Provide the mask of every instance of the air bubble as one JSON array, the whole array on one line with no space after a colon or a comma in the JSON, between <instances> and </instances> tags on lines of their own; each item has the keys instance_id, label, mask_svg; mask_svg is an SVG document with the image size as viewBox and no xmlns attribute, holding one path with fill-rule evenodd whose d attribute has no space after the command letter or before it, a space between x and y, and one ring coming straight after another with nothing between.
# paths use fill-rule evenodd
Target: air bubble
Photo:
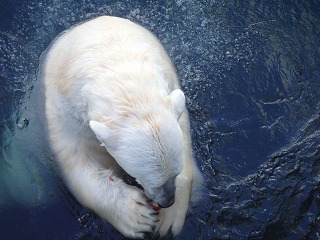
<instances>
[{"instance_id":1,"label":"air bubble","mask_svg":"<svg viewBox=\"0 0 320 240\"><path fill-rule=\"evenodd\" d=\"M29 120L25 118L20 118L22 119L18 120L17 124L17 128L21 130L25 128L29 125Z\"/></svg>"}]
</instances>

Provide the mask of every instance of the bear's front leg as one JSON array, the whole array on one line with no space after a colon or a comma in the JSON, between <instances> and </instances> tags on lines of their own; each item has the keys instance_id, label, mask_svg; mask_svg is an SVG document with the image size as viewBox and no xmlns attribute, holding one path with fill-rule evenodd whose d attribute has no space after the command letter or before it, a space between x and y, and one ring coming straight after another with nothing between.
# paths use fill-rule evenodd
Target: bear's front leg
<instances>
[{"instance_id":1,"label":"bear's front leg","mask_svg":"<svg viewBox=\"0 0 320 240\"><path fill-rule=\"evenodd\" d=\"M112 174L112 171L87 163L83 164L79 163L72 166L68 165L68 168L63 169L63 172L67 179L70 188L74 195L83 206L91 209L114 226L119 231L126 237L135 238L144 238L145 233L152 233L156 227L157 217L157 213L150 207L148 200L142 191L135 187L126 184L119 178Z\"/></svg>"}]
</instances>

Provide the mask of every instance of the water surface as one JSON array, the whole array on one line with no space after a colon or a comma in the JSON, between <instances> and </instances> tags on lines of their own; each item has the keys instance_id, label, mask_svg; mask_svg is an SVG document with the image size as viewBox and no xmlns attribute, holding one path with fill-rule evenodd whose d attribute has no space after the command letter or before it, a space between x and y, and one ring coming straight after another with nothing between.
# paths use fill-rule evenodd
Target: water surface
<instances>
[{"instance_id":1,"label":"water surface","mask_svg":"<svg viewBox=\"0 0 320 240\"><path fill-rule=\"evenodd\" d=\"M205 177L205 185L201 202L193 208L179 239L320 239L320 151L320 100L320 5L318 1L284 1L247 1L225 0L191 1L186 0L166 1L59 1L12 0L0 3L0 196L0 239L124 239L112 227L81 207L68 192L55 169L53 158L48 149L43 124L43 106L41 82L37 75L41 55L58 34L77 23L102 15L111 15L124 17L141 24L155 33L168 51L177 68L187 100L191 120L194 155Z\"/></svg>"}]
</instances>

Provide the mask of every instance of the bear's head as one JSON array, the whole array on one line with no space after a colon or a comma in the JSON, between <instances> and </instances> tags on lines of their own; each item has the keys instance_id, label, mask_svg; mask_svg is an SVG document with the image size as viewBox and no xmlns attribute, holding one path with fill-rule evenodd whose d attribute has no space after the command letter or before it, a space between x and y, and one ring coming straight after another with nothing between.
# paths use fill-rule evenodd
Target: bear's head
<instances>
[{"instance_id":1,"label":"bear's head","mask_svg":"<svg viewBox=\"0 0 320 240\"><path fill-rule=\"evenodd\" d=\"M183 138L183 134L178 121L185 107L185 100L184 95L181 90L175 90L165 99L166 104L161 104L158 106L152 106L138 112L134 112L129 116L116 124L111 124L104 122L90 121L90 126L97 137L102 144L124 170L138 182L143 188L146 195L152 200L162 207L169 207L175 202L175 188L176 177L181 173L184 164L183 157L184 142Z\"/></svg>"}]
</instances>

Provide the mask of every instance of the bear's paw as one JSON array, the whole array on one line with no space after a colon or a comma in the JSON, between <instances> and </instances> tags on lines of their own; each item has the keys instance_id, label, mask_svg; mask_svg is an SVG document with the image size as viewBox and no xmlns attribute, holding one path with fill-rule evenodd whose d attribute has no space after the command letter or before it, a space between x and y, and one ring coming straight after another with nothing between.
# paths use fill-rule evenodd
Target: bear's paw
<instances>
[{"instance_id":1,"label":"bear's paw","mask_svg":"<svg viewBox=\"0 0 320 240\"><path fill-rule=\"evenodd\" d=\"M127 237L141 239L145 238L147 233L153 233L156 228L156 224L159 220L158 217L158 213L150 206L149 201L145 195L141 190L133 186L129 186L124 192L124 198L118 198L117 206L118 208L116 220L117 225L116 227L123 235Z\"/></svg>"}]
</instances>

